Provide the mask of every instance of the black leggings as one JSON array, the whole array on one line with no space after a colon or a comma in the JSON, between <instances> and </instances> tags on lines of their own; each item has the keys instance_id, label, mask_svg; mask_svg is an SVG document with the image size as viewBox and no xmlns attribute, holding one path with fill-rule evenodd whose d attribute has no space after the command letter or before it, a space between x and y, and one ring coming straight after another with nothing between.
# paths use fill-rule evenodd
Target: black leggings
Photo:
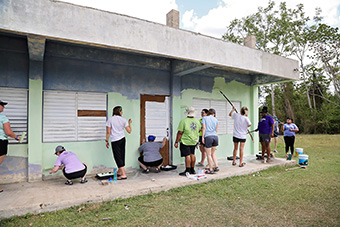
<instances>
[{"instance_id":1,"label":"black leggings","mask_svg":"<svg viewBox=\"0 0 340 227\"><path fill-rule=\"evenodd\" d=\"M294 150L295 136L284 136L285 146L285 150L287 154L289 151L289 147L291 152L292 157L294 154Z\"/></svg>"},{"instance_id":2,"label":"black leggings","mask_svg":"<svg viewBox=\"0 0 340 227\"><path fill-rule=\"evenodd\" d=\"M116 163L119 169L120 168L125 166L125 146L126 142L125 137L120 140L113 142L111 142L111 145L113 153L114 158Z\"/></svg>"}]
</instances>

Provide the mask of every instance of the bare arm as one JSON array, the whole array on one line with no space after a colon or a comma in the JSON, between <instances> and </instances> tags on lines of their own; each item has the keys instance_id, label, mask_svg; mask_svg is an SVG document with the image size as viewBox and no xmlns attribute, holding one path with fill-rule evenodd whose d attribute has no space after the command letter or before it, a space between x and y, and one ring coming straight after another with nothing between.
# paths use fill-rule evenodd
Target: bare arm
<instances>
[{"instance_id":1,"label":"bare arm","mask_svg":"<svg viewBox=\"0 0 340 227\"><path fill-rule=\"evenodd\" d=\"M111 129L111 127L107 127L106 136L106 141L105 139L106 143L106 147L109 148L109 140Z\"/></svg>"},{"instance_id":2,"label":"bare arm","mask_svg":"<svg viewBox=\"0 0 340 227\"><path fill-rule=\"evenodd\" d=\"M178 148L178 143L180 140L183 134L183 131L178 131L177 134L175 144L174 143L175 148Z\"/></svg>"},{"instance_id":3,"label":"bare arm","mask_svg":"<svg viewBox=\"0 0 340 227\"><path fill-rule=\"evenodd\" d=\"M131 125L132 121L130 118L128 121L129 126L125 127L126 131L130 134L132 130Z\"/></svg>"},{"instance_id":4,"label":"bare arm","mask_svg":"<svg viewBox=\"0 0 340 227\"><path fill-rule=\"evenodd\" d=\"M231 117L233 112L234 112L235 108L233 105L233 108L229 114L230 118Z\"/></svg>"},{"instance_id":5,"label":"bare arm","mask_svg":"<svg viewBox=\"0 0 340 227\"><path fill-rule=\"evenodd\" d=\"M3 126L5 132L8 136L13 138L17 140L20 140L20 136L18 136L12 131L10 126L10 122L6 122L8 123L4 123Z\"/></svg>"},{"instance_id":6,"label":"bare arm","mask_svg":"<svg viewBox=\"0 0 340 227\"><path fill-rule=\"evenodd\" d=\"M164 147L165 146L167 141L166 137L164 137L162 143L162 147Z\"/></svg>"},{"instance_id":7,"label":"bare arm","mask_svg":"<svg viewBox=\"0 0 340 227\"><path fill-rule=\"evenodd\" d=\"M55 173L60 169L60 166L54 166L54 168L52 168L49 172L50 174Z\"/></svg>"}]
</instances>

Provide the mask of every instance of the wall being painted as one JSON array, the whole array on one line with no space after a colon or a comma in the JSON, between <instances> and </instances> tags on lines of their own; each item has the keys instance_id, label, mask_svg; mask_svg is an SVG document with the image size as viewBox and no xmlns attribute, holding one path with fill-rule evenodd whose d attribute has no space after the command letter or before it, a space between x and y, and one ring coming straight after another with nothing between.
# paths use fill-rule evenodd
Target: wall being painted
<instances>
[{"instance_id":1,"label":"wall being painted","mask_svg":"<svg viewBox=\"0 0 340 227\"><path fill-rule=\"evenodd\" d=\"M220 90L227 95L228 98L232 101L240 101L242 106L247 106L249 109L249 117L252 123L250 130L257 128L257 105L254 110L254 103L258 101L256 96L253 93L256 88L250 87L235 81L230 81L224 78L211 78L200 77L200 79L196 80L196 86L202 82L209 82L206 86L206 90L188 88L182 90L181 97L174 98L174 129L173 138L176 138L177 128L180 120L186 117L184 114L185 108L193 105L193 98L209 99L214 100L225 100L219 91ZM223 135L219 135L219 145L216 153L218 158L224 158L228 156L232 156L233 147L232 134L227 134ZM254 143L251 142L251 138L247 135L247 140L244 151L245 155L253 154L257 152L255 147L258 147L258 139L257 135L254 135ZM180 157L180 153L179 149L174 149L173 158L174 163L183 163L185 159ZM200 150L196 150L196 157L198 161L201 157ZM228 115L230 113L216 113L219 114L224 114ZM211 85L211 89L207 88ZM211 82L213 79L213 85Z\"/></svg>"}]
</instances>

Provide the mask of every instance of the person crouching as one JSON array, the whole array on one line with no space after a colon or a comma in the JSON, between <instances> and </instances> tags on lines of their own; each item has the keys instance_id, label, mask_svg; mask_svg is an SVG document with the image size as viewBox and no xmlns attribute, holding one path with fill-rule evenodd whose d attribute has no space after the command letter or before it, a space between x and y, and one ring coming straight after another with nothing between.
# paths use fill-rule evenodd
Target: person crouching
<instances>
[{"instance_id":1,"label":"person crouching","mask_svg":"<svg viewBox=\"0 0 340 227\"><path fill-rule=\"evenodd\" d=\"M165 137L162 142L163 143L156 143L154 142L156 138L155 136L150 135L148 138L148 142L145 143L141 145L138 149L139 152L143 152L143 155L138 158L138 161L140 165L143 169L143 173L149 173L150 169L150 167L156 167L155 172L156 170L156 173L160 172L160 168L163 162L163 159L159 151L159 150L165 146L167 140Z\"/></svg>"},{"instance_id":2,"label":"person crouching","mask_svg":"<svg viewBox=\"0 0 340 227\"><path fill-rule=\"evenodd\" d=\"M59 170L62 170L64 177L68 180L64 183L67 185L71 185L73 184L72 179L81 178L81 179L80 183L84 183L88 182L86 178L87 166L79 160L77 156L72 152L68 151L66 151L64 147L59 145L55 148L55 153L58 157L55 163L54 168L49 171L50 174L55 173Z\"/></svg>"}]
</instances>

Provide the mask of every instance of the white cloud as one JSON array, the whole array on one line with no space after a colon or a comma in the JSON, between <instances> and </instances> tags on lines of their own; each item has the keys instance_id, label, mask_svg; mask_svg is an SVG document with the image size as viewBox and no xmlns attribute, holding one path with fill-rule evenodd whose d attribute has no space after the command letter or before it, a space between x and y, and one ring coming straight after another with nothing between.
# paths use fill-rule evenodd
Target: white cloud
<instances>
[{"instance_id":1,"label":"white cloud","mask_svg":"<svg viewBox=\"0 0 340 227\"><path fill-rule=\"evenodd\" d=\"M183 28L204 34L219 38L226 32L226 28L233 19L237 18L239 19L258 11L258 6L265 7L268 5L268 0L241 0L243 1L235 0L224 0L220 2L218 7L210 10L206 16L198 18L193 10L185 12L184 13L182 18ZM315 14L315 8L319 6L322 10L322 16L324 16L323 22L333 26L340 26L339 15L337 8L340 4L339 0L324 0L321 4L319 0L303 0L299 1L293 0L285 0L288 8L296 8L296 4L302 3L304 6L304 13L312 19ZM276 1L276 6L278 6L280 1Z\"/></svg>"}]
</instances>

